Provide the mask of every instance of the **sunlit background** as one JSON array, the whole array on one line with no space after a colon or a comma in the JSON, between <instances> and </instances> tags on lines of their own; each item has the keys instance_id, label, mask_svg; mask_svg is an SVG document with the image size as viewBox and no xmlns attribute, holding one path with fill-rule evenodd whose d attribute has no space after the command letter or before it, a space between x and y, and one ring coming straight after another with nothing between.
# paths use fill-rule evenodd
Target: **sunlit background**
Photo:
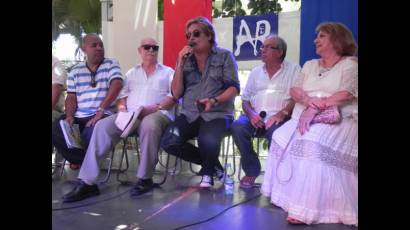
<instances>
[{"instance_id":1,"label":"sunlit background","mask_svg":"<svg viewBox=\"0 0 410 230\"><path fill-rule=\"evenodd\" d=\"M58 58L59 60L68 61L74 61L75 59L75 52L78 46L77 42L75 40L74 36L73 36L69 34L61 34L56 41L52 43L52 54ZM295 11L300 9L301 1L295 2L287 1L283 0L279 0L279 4L280 3L282 8L282 12L286 12ZM246 11L246 6L249 2L247 0L243 0L243 5Z\"/></svg>"}]
</instances>

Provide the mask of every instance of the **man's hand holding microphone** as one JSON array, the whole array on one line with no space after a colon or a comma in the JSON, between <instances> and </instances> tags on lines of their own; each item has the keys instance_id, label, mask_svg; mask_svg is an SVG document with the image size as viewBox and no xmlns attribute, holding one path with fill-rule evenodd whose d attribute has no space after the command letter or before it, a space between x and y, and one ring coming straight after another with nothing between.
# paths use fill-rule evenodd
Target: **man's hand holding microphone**
<instances>
[{"instance_id":1,"label":"man's hand holding microphone","mask_svg":"<svg viewBox=\"0 0 410 230\"><path fill-rule=\"evenodd\" d=\"M253 135L253 137L257 136L262 132L263 132L265 128L265 124L263 120L266 116L266 112L265 111L261 111L259 114L259 115L254 114L251 118L251 123L255 128Z\"/></svg>"}]
</instances>

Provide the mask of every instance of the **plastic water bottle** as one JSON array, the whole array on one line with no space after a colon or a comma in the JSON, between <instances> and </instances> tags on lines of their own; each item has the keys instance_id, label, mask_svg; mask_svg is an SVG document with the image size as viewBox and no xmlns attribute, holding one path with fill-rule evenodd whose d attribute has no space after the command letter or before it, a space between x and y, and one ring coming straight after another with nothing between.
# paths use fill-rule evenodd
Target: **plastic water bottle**
<instances>
[{"instance_id":1,"label":"plastic water bottle","mask_svg":"<svg viewBox=\"0 0 410 230\"><path fill-rule=\"evenodd\" d=\"M231 172L231 164L229 163L228 162L225 168L224 183L225 194L230 195L234 193L234 181L229 175L230 170Z\"/></svg>"}]
</instances>

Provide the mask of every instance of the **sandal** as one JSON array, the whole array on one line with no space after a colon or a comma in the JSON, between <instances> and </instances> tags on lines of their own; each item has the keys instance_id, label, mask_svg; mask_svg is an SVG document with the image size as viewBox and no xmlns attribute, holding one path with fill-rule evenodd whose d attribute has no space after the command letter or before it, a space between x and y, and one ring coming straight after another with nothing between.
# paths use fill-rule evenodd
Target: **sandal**
<instances>
[{"instance_id":1,"label":"sandal","mask_svg":"<svg viewBox=\"0 0 410 230\"><path fill-rule=\"evenodd\" d=\"M257 177L253 176L244 176L240 181L240 187L243 188L252 188L254 186L255 182L255 181Z\"/></svg>"},{"instance_id":2,"label":"sandal","mask_svg":"<svg viewBox=\"0 0 410 230\"><path fill-rule=\"evenodd\" d=\"M286 220L291 224L300 225L305 224L305 223L294 218L288 216Z\"/></svg>"}]
</instances>

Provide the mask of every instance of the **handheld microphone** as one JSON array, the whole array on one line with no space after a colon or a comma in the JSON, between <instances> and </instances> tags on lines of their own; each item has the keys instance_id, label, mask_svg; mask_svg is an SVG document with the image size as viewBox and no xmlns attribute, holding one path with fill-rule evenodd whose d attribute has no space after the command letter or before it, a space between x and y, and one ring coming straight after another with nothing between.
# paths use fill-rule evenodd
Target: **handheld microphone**
<instances>
[{"instance_id":1,"label":"handheld microphone","mask_svg":"<svg viewBox=\"0 0 410 230\"><path fill-rule=\"evenodd\" d=\"M255 128L253 135L253 137L255 137L263 131L263 128ZM265 111L261 111L259 114L259 116L263 119L265 118L267 114L266 113Z\"/></svg>"},{"instance_id":2,"label":"handheld microphone","mask_svg":"<svg viewBox=\"0 0 410 230\"><path fill-rule=\"evenodd\" d=\"M191 57L193 53L191 52L188 53L184 55L184 59L186 59L190 57L190 55ZM192 48L197 44L193 42L189 42L188 45Z\"/></svg>"}]
</instances>

